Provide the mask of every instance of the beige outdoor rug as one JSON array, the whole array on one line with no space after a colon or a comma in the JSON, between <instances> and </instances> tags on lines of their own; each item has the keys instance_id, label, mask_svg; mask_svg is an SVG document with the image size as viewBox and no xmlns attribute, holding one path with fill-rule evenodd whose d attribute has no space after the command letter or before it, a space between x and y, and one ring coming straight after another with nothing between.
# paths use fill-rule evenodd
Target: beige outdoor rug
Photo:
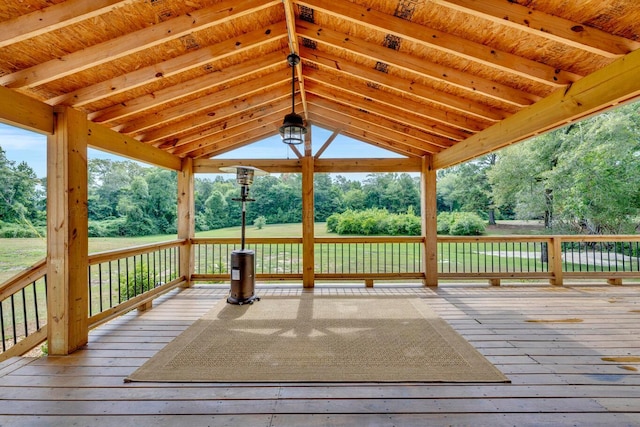
<instances>
[{"instance_id":1,"label":"beige outdoor rug","mask_svg":"<svg viewBox=\"0 0 640 427\"><path fill-rule=\"evenodd\" d=\"M126 381L181 382L506 382L510 381L449 326L429 309L427 300L419 298L322 296L304 294L300 297L267 297L251 305L230 305L223 300L132 374Z\"/></svg>"}]
</instances>

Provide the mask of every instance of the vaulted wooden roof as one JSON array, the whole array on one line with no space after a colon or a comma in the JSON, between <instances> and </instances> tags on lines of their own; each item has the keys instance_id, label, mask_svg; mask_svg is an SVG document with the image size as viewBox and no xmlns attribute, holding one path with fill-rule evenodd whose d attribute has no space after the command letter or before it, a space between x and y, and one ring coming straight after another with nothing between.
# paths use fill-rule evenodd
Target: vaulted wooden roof
<instances>
[{"instance_id":1,"label":"vaulted wooden roof","mask_svg":"<svg viewBox=\"0 0 640 427\"><path fill-rule=\"evenodd\" d=\"M599 0L301 0L5 0L0 3L0 82L1 120L25 126L24 111L20 120L11 118L26 107L34 117L39 106L69 106L86 112L95 134L120 133L123 144L136 140L178 157L210 158L277 133L285 114L291 110L291 70L285 58L293 50L303 59L296 69L296 111L314 124L412 158L433 155L435 167L446 167L635 98L640 94L640 2L635 1ZM33 107L8 105L25 96L39 102Z\"/></svg>"}]
</instances>

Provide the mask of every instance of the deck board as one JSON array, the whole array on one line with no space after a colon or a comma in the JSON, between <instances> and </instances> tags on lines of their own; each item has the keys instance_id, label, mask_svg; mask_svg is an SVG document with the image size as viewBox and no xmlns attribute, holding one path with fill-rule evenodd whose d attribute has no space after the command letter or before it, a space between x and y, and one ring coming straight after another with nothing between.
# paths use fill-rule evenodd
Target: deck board
<instances>
[{"instance_id":1,"label":"deck board","mask_svg":"<svg viewBox=\"0 0 640 427\"><path fill-rule=\"evenodd\" d=\"M510 286L492 287L445 285L436 289L393 285L370 288L355 286L315 288L319 295L414 296L424 298L435 311L510 378L512 384L420 384L293 384L289 383L249 384L188 384L124 383L123 379L227 295L224 287L200 287L174 291L154 302L154 309L144 312L133 311L92 331L88 345L68 357L12 358L0 365L0 425L35 426L72 424L97 426L242 425L263 426L446 425L621 425L640 426L640 361L640 302L640 287L594 285L557 288L542 286ZM257 289L264 298L274 295L300 295L302 289L292 287ZM603 357L627 356L619 361L604 361ZM580 319L580 322L567 322L562 319Z\"/></svg>"}]
</instances>

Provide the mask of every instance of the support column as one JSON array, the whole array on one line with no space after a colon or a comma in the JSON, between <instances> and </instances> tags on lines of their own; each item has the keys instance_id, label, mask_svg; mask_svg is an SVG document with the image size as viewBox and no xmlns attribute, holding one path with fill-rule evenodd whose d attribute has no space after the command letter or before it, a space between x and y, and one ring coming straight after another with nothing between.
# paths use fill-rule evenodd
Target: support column
<instances>
[{"instance_id":1,"label":"support column","mask_svg":"<svg viewBox=\"0 0 640 427\"><path fill-rule=\"evenodd\" d=\"M311 152L310 134L307 134L307 139L305 143L305 156L301 159L302 165L302 229L303 251L303 288L314 288L314 247L315 243L314 234L314 159Z\"/></svg>"},{"instance_id":2,"label":"support column","mask_svg":"<svg viewBox=\"0 0 640 427\"><path fill-rule=\"evenodd\" d=\"M47 266L48 342L49 355L67 355L88 343L88 307L90 303L88 289L88 210L87 205L88 195L87 148L87 120L85 114L70 108L56 108L54 116L54 132L47 140Z\"/></svg>"},{"instance_id":3,"label":"support column","mask_svg":"<svg viewBox=\"0 0 640 427\"><path fill-rule=\"evenodd\" d=\"M430 154L422 158L421 183L421 208L422 230L422 236L424 240L422 257L423 263L423 268L425 273L424 280L425 286L438 286L437 261L437 208L436 185L436 171L433 165L433 158Z\"/></svg>"},{"instance_id":4,"label":"support column","mask_svg":"<svg viewBox=\"0 0 640 427\"><path fill-rule=\"evenodd\" d=\"M180 247L180 274L185 277L186 282L182 287L189 287L192 285L191 280L194 266L191 239L195 237L195 199L194 194L195 190L193 166L193 159L185 157L182 161L182 167L178 174L178 195L177 199L178 209L178 239L186 239L187 243Z\"/></svg>"},{"instance_id":5,"label":"support column","mask_svg":"<svg viewBox=\"0 0 640 427\"><path fill-rule=\"evenodd\" d=\"M555 286L563 286L563 270L562 253L561 238L557 236L553 236L548 248L548 263L549 267L553 273L553 276L550 280L550 285Z\"/></svg>"}]
</instances>

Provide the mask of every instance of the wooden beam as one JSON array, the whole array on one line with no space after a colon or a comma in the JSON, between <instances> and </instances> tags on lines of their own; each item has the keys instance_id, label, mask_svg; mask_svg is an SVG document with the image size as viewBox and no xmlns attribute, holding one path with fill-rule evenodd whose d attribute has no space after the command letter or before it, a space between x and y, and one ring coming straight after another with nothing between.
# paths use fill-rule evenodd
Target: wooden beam
<instances>
[{"instance_id":1,"label":"wooden beam","mask_svg":"<svg viewBox=\"0 0 640 427\"><path fill-rule=\"evenodd\" d=\"M89 3L85 0L67 0L67 1L47 7L7 21L0 23L0 48L38 36L109 12L119 7L123 7L137 0L93 0Z\"/></svg>"},{"instance_id":2,"label":"wooden beam","mask_svg":"<svg viewBox=\"0 0 640 427\"><path fill-rule=\"evenodd\" d=\"M202 148L189 153L189 156L195 158L207 158L214 157L260 140L277 134L277 126L274 122L270 124L265 124L259 127L251 129L247 131L230 135Z\"/></svg>"},{"instance_id":3,"label":"wooden beam","mask_svg":"<svg viewBox=\"0 0 640 427\"><path fill-rule=\"evenodd\" d=\"M406 135L423 142L441 148L451 147L455 141L431 134L402 122L393 121L387 116L381 116L361 108L356 108L341 104L334 100L323 98L316 95L310 94L309 101L311 105L343 115L345 119L350 118L358 119L365 122L370 122L378 126L400 134Z\"/></svg>"},{"instance_id":4,"label":"wooden beam","mask_svg":"<svg viewBox=\"0 0 640 427\"><path fill-rule=\"evenodd\" d=\"M399 123L405 123L410 126L417 128L443 139L458 141L468 138L471 134L462 130L447 126L441 123L418 116L407 110L393 107L389 105L384 105L371 100L367 97L346 91L341 90L336 87L328 87L324 86L323 82L308 79L307 86L308 93L313 94L326 99L330 99L343 104L384 117L391 119Z\"/></svg>"},{"instance_id":5,"label":"wooden beam","mask_svg":"<svg viewBox=\"0 0 640 427\"><path fill-rule=\"evenodd\" d=\"M438 286L437 240L437 205L436 170L433 166L432 160L433 156L423 156L421 164L421 204L422 236L424 240L424 245L422 253L423 262L423 266L425 274L424 281L425 286Z\"/></svg>"},{"instance_id":6,"label":"wooden beam","mask_svg":"<svg viewBox=\"0 0 640 427\"><path fill-rule=\"evenodd\" d=\"M149 114L124 124L121 132L127 134L139 134L148 129L157 128L168 122L176 121L188 116L207 110L211 110L217 106L233 100L245 98L249 97L253 94L267 90L275 86L280 86L290 81L288 70L279 70L264 76L259 79L253 79L241 84L218 91L209 95L198 97L189 101L171 106L151 114Z\"/></svg>"},{"instance_id":7,"label":"wooden beam","mask_svg":"<svg viewBox=\"0 0 640 427\"><path fill-rule=\"evenodd\" d=\"M152 165L174 170L181 170L181 159L178 157L139 141L126 135L121 134L96 123L88 122L88 143L91 147L131 159L151 164Z\"/></svg>"},{"instance_id":8,"label":"wooden beam","mask_svg":"<svg viewBox=\"0 0 640 427\"><path fill-rule=\"evenodd\" d=\"M178 239L186 239L186 244L180 247L180 275L184 277L185 281L184 287L189 287L192 285L191 276L194 270L194 255L192 251L191 239L195 238L195 200L194 195L195 191L194 176L193 159L187 158L182 160L182 169L178 172L177 181L177 189L178 193L177 202L177 220L178 224L177 229L177 235Z\"/></svg>"},{"instance_id":9,"label":"wooden beam","mask_svg":"<svg viewBox=\"0 0 640 427\"><path fill-rule=\"evenodd\" d=\"M290 107L290 101L284 99L280 99L273 103L265 106L260 106L223 119L207 127L196 132L186 133L177 137L154 143L153 145L161 149L171 151L172 149L192 144L209 137L214 138L221 132L236 127L245 126L248 128L257 127L265 121L272 121L274 117L283 117L285 113L289 111Z\"/></svg>"},{"instance_id":10,"label":"wooden beam","mask_svg":"<svg viewBox=\"0 0 640 427\"><path fill-rule=\"evenodd\" d=\"M348 61L334 54L307 48L302 48L301 53L307 61L359 80L363 80L365 84L375 84L386 87L395 91L399 91L402 95L430 102L441 106L448 110L453 110L459 114L474 116L479 119L495 122L504 119L509 113L488 105L482 104L429 87L420 84L413 80L404 79L392 74L383 72Z\"/></svg>"},{"instance_id":11,"label":"wooden beam","mask_svg":"<svg viewBox=\"0 0 640 427\"><path fill-rule=\"evenodd\" d=\"M347 19L358 25L387 34L392 34L398 37L462 58L496 69L554 87L559 87L579 80L581 76L491 47L474 42L397 17L363 6L342 0L298 0L297 3L341 19Z\"/></svg>"},{"instance_id":12,"label":"wooden beam","mask_svg":"<svg viewBox=\"0 0 640 427\"><path fill-rule=\"evenodd\" d=\"M226 142L233 144L237 141L238 136L257 129L276 129L276 123L280 121L283 115L282 111L278 110L273 111L269 110L268 114L256 115L245 123L239 123L235 119L233 122L234 126L225 126L218 132L206 132L206 135L201 138L192 140L187 144L183 144L167 150L173 154L182 157L191 153L216 145L223 147Z\"/></svg>"},{"instance_id":13,"label":"wooden beam","mask_svg":"<svg viewBox=\"0 0 640 427\"><path fill-rule=\"evenodd\" d=\"M52 105L64 104L66 105L81 106L163 79L200 67L204 67L211 63L237 54L242 51L254 49L286 37L286 30L281 22L268 27L235 37L210 46L204 47L177 57L142 68L80 89L51 98L46 102ZM214 69L214 74L220 70Z\"/></svg>"},{"instance_id":14,"label":"wooden beam","mask_svg":"<svg viewBox=\"0 0 640 427\"><path fill-rule=\"evenodd\" d=\"M330 130L341 129L341 134L397 154L410 157L421 157L428 153L424 150L416 148L386 137L374 134L343 122L339 122L327 117L312 114L312 119L313 123Z\"/></svg>"},{"instance_id":15,"label":"wooden beam","mask_svg":"<svg viewBox=\"0 0 640 427\"><path fill-rule=\"evenodd\" d=\"M282 0L283 2L287 30L289 37L289 45L291 53L295 53L299 55L300 49L296 32L296 22L293 3L292 0ZM302 101L303 115L306 121L308 118L308 112L304 79L304 75L302 69L302 60L296 66L296 74L298 78L298 82L300 94Z\"/></svg>"},{"instance_id":16,"label":"wooden beam","mask_svg":"<svg viewBox=\"0 0 640 427\"><path fill-rule=\"evenodd\" d=\"M410 172L421 172L422 158L342 158L338 159L314 159L314 173L348 173L352 172L363 173L376 173L393 172L397 173ZM239 165L244 166L253 166L271 173L302 173L302 168L300 159L194 159L194 173L221 173L219 168Z\"/></svg>"},{"instance_id":17,"label":"wooden beam","mask_svg":"<svg viewBox=\"0 0 640 427\"><path fill-rule=\"evenodd\" d=\"M360 129L369 133L393 140L420 150L431 153L441 151L442 147L430 143L426 141L417 139L407 134L379 126L376 119L370 115L366 120L349 116L327 109L315 104L312 100L311 104L314 108L311 117L315 120L329 119L354 128Z\"/></svg>"},{"instance_id":18,"label":"wooden beam","mask_svg":"<svg viewBox=\"0 0 640 427\"><path fill-rule=\"evenodd\" d=\"M302 229L303 273L303 288L314 288L315 273L314 250L315 252L314 221L314 159L310 152L305 152L305 156L301 159L302 169ZM311 133L307 133L305 138L311 138Z\"/></svg>"},{"instance_id":19,"label":"wooden beam","mask_svg":"<svg viewBox=\"0 0 640 427\"><path fill-rule=\"evenodd\" d=\"M416 172L421 172L421 158L350 158L348 159L318 159L314 161L314 169L316 173L393 173Z\"/></svg>"},{"instance_id":20,"label":"wooden beam","mask_svg":"<svg viewBox=\"0 0 640 427\"><path fill-rule=\"evenodd\" d=\"M513 143L518 142L584 118L640 96L640 49L615 61L609 65L587 76L564 90L559 90L531 107L525 109L479 133L439 153L434 156L434 168L439 169L449 167L496 150Z\"/></svg>"},{"instance_id":21,"label":"wooden beam","mask_svg":"<svg viewBox=\"0 0 640 427\"><path fill-rule=\"evenodd\" d=\"M0 122L32 131L43 133L49 135L53 134L54 128L54 115L52 107L32 98L4 87L0 85Z\"/></svg>"},{"instance_id":22,"label":"wooden beam","mask_svg":"<svg viewBox=\"0 0 640 427\"><path fill-rule=\"evenodd\" d=\"M159 106L169 102L174 103L178 100L206 90L228 84L236 80L243 79L250 75L264 71L281 62L284 53L277 51L264 56L254 57L247 61L222 69L213 71L194 79L186 81L178 85L170 86L134 99L127 100L126 103L120 103L100 111L94 112L88 115L92 121L102 123L121 119Z\"/></svg>"},{"instance_id":23,"label":"wooden beam","mask_svg":"<svg viewBox=\"0 0 640 427\"><path fill-rule=\"evenodd\" d=\"M360 79L354 80L338 73L321 70L310 69L305 71L307 79L319 82L335 90L347 92L355 96L363 97L370 101L381 104L383 108L400 110L413 115L426 123L423 127L431 127L434 132L439 131L441 135L451 137L458 135L463 138L469 134L455 133L446 128L457 129L467 133L481 131L496 121L490 121L473 117L469 117L448 109L438 109L427 103L418 102L415 97L405 97L398 94L396 89L384 90L380 86L370 85Z\"/></svg>"},{"instance_id":24,"label":"wooden beam","mask_svg":"<svg viewBox=\"0 0 640 427\"><path fill-rule=\"evenodd\" d=\"M619 57L640 48L640 43L636 41L617 36L587 25L535 10L510 1L508 2L496 0L432 0L437 4L525 32L552 40L599 55L611 58Z\"/></svg>"},{"instance_id":25,"label":"wooden beam","mask_svg":"<svg viewBox=\"0 0 640 427\"><path fill-rule=\"evenodd\" d=\"M399 68L408 73L439 82L443 82L478 96L479 95L488 97L519 107L530 105L541 98L537 95L525 93L505 85L446 66L418 58L410 54L382 48L380 46L352 36L347 37L343 34L325 27L299 20L297 24L297 32L302 37L341 50L378 62L384 63ZM340 62L334 66L339 69Z\"/></svg>"},{"instance_id":26,"label":"wooden beam","mask_svg":"<svg viewBox=\"0 0 640 427\"><path fill-rule=\"evenodd\" d=\"M226 0L209 8L197 10L192 12L107 41L86 48L52 60L0 77L0 85L13 88L34 87L114 60L167 42L198 31L228 22L232 20L279 4L282 0L273 0L256 3L252 0Z\"/></svg>"},{"instance_id":27,"label":"wooden beam","mask_svg":"<svg viewBox=\"0 0 640 427\"><path fill-rule=\"evenodd\" d=\"M301 162L296 159L210 159L194 159L194 173L221 173L220 168L234 166L251 166L256 167L270 173L301 173Z\"/></svg>"},{"instance_id":28,"label":"wooden beam","mask_svg":"<svg viewBox=\"0 0 640 427\"><path fill-rule=\"evenodd\" d=\"M315 154L314 157L315 160L319 159L322 154L329 146L335 139L339 134L339 130L335 130Z\"/></svg>"},{"instance_id":29,"label":"wooden beam","mask_svg":"<svg viewBox=\"0 0 640 427\"><path fill-rule=\"evenodd\" d=\"M185 129L190 130L201 129L216 123L225 118L231 117L239 113L262 107L266 107L270 105L279 104L282 99L290 96L290 87L285 84L258 94L248 98L243 97L230 100L220 105L212 105L211 108L189 117L187 119L174 123L170 123L163 127L155 130L150 130L140 137L142 141L149 143L163 142L185 134Z\"/></svg>"},{"instance_id":30,"label":"wooden beam","mask_svg":"<svg viewBox=\"0 0 640 427\"><path fill-rule=\"evenodd\" d=\"M88 228L87 215L88 185L87 156L87 122L85 114L69 108L56 110L55 129L54 134L48 137L47 152L47 281L48 350L50 355L68 355L88 343L88 308L90 303L88 292Z\"/></svg>"}]
</instances>

